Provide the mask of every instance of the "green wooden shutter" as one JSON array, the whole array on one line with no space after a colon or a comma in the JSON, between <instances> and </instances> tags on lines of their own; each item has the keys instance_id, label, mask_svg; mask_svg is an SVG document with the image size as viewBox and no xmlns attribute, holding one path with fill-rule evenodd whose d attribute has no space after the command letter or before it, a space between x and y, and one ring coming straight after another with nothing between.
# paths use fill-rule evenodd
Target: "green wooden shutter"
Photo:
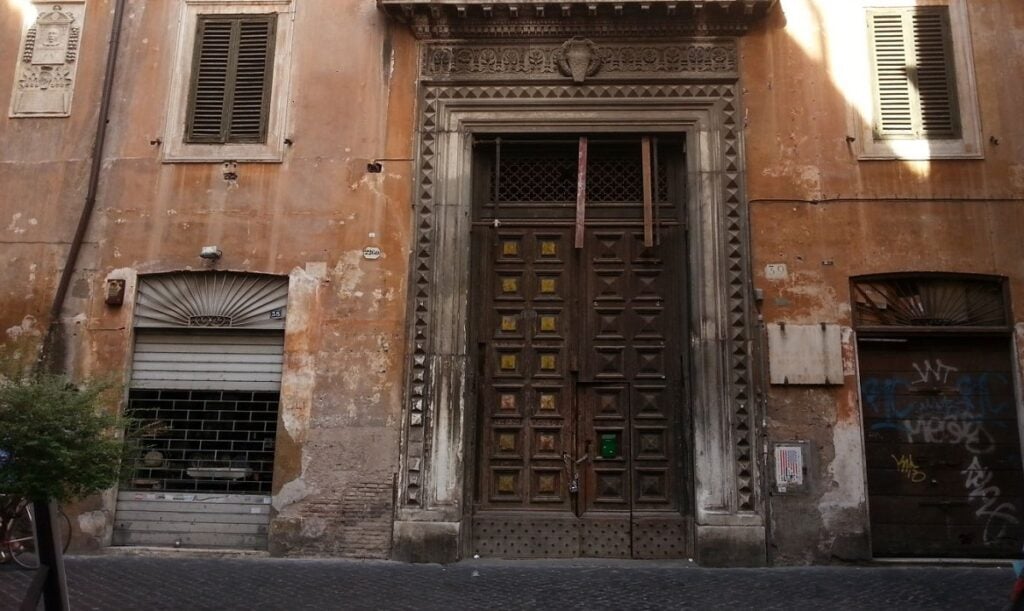
<instances>
[{"instance_id":1,"label":"green wooden shutter","mask_svg":"<svg viewBox=\"0 0 1024 611\"><path fill-rule=\"evenodd\" d=\"M276 15L233 15L229 16L200 16L198 21L187 117L186 141L190 143L265 143L269 110L275 34L276 30Z\"/></svg>"},{"instance_id":2,"label":"green wooden shutter","mask_svg":"<svg viewBox=\"0 0 1024 611\"><path fill-rule=\"evenodd\" d=\"M906 9L880 9L868 11L875 90L875 138L957 138L960 132L948 8L944 7L917 7Z\"/></svg>"}]
</instances>

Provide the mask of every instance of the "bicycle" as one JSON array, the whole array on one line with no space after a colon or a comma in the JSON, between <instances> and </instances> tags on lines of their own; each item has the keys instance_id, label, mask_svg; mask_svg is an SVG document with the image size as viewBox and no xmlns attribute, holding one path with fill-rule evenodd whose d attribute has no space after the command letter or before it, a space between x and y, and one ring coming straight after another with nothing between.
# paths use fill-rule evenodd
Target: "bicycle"
<instances>
[{"instance_id":1,"label":"bicycle","mask_svg":"<svg viewBox=\"0 0 1024 611\"><path fill-rule=\"evenodd\" d=\"M39 567L39 560L32 503L22 498L7 496L0 496L0 564L10 560L27 569L35 569ZM60 530L62 551L67 551L70 542L71 528L69 517L58 507L57 520Z\"/></svg>"}]
</instances>

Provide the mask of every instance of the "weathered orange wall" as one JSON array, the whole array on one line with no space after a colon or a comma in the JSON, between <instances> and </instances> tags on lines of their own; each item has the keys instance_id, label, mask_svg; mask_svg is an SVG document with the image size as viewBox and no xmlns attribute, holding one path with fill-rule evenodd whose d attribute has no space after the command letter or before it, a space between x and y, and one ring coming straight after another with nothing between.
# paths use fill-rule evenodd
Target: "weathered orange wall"
<instances>
[{"instance_id":1,"label":"weathered orange wall","mask_svg":"<svg viewBox=\"0 0 1024 611\"><path fill-rule=\"evenodd\" d=\"M847 101L834 79L843 79L842 58L810 58L797 40L786 10L824 14L833 0L783 0L773 17L742 40L742 68L747 116L746 145L747 193L750 200L754 286L765 291L761 311L766 322L851 324L850 276L903 271L971 272L1009 276L1016 322L1024 322L1024 130L1018 103L1024 96L1024 82L1006 76L1024 71L1024 5L1014 0L969 1L974 56L983 131L984 160L904 161L858 161L848 135ZM812 481L807 494L770 498L773 555L778 563L866 557L869 553L860 410L852 334L844 337L845 383L842 387L770 387L767 411L769 440L810 440ZM769 263L786 263L788 279L767 280L763 271ZM826 40L832 33L818 21L816 35ZM807 203L831 198L853 200L827 203ZM967 201L967 199L1001 198L1014 201ZM908 198L922 201L891 201L887 198ZM831 62L831 71L824 70L822 61Z\"/></svg>"},{"instance_id":2,"label":"weathered orange wall","mask_svg":"<svg viewBox=\"0 0 1024 611\"><path fill-rule=\"evenodd\" d=\"M238 163L236 180L225 180L221 163L164 163L154 139L162 139L178 25L179 2L129 1L121 42L107 145L97 204L64 314L71 335L69 363L76 374L125 376L131 355L131 296L123 308L107 307L101 297L107 276L127 277L132 288L136 274L212 267L198 256L201 245L218 244L224 255L214 268L291 275L292 288L286 344L288 352L275 480L273 551L386 556L390 542L393 477L397 467L404 360L407 265L410 245L412 165L409 161L384 162L383 173L367 173L367 163L376 158L412 158L415 91L415 44L406 30L389 25L371 1L297 0L287 136L293 140L281 163ZM4 193L0 213L9 240L0 308L0 323L16 335L24 317L44 317L84 195L113 1L89 1L73 110L67 119L0 119L0 178ZM95 498L81 507L86 546L98 545L109 534L111 502ZM1 7L0 57L16 56L21 22L7 5ZM0 81L0 107L8 107L11 65ZM384 255L374 262L362 259L362 248L379 245ZM42 323L26 321L27 333L36 333Z\"/></svg>"}]
</instances>

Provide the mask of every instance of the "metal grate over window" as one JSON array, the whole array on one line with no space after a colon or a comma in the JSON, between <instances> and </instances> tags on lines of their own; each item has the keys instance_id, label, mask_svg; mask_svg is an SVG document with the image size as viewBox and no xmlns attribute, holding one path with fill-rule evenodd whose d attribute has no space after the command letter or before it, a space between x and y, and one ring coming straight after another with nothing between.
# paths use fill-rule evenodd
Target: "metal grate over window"
<instances>
[{"instance_id":1,"label":"metal grate over window","mask_svg":"<svg viewBox=\"0 0 1024 611\"><path fill-rule=\"evenodd\" d=\"M939 327L1003 327L1009 324L1003 282L998 279L922 275L884 278L854 279L853 290L855 307L854 318L858 327L901 327L916 326Z\"/></svg>"},{"instance_id":2,"label":"metal grate over window","mask_svg":"<svg viewBox=\"0 0 1024 611\"><path fill-rule=\"evenodd\" d=\"M490 200L494 200L495 184L497 180L497 200L502 203L567 203L576 201L578 160L576 144L540 142L527 144L515 143L502 145L499 162L491 166L487 190ZM603 142L597 138L591 141L587 167L587 200L596 203L614 203L641 202L643 198L643 169L641 155L640 138L634 142ZM667 165L657 166L654 180L657 201L667 201L669 197L669 175Z\"/></svg>"},{"instance_id":3,"label":"metal grate over window","mask_svg":"<svg viewBox=\"0 0 1024 611\"><path fill-rule=\"evenodd\" d=\"M219 391L213 390L165 390L131 389L127 414L131 421L127 438L134 445L134 464L126 488L134 490L152 490L270 494L279 399L278 392Z\"/></svg>"}]
</instances>

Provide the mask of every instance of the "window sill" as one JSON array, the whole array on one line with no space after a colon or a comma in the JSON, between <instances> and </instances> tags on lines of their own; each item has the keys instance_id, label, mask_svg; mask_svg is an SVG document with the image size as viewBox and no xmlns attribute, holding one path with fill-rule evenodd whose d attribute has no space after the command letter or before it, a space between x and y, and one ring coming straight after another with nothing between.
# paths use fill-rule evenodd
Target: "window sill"
<instances>
[{"instance_id":1,"label":"window sill","mask_svg":"<svg viewBox=\"0 0 1024 611\"><path fill-rule=\"evenodd\" d=\"M271 148L267 145L236 144L208 145L181 144L166 148L162 159L162 163L218 163L226 161L268 163L283 163L283 150Z\"/></svg>"},{"instance_id":2,"label":"window sill","mask_svg":"<svg viewBox=\"0 0 1024 611\"><path fill-rule=\"evenodd\" d=\"M883 160L926 161L934 160L950 159L979 160L984 159L984 153L976 144L962 140L873 140L867 142L858 154L859 161Z\"/></svg>"}]
</instances>

